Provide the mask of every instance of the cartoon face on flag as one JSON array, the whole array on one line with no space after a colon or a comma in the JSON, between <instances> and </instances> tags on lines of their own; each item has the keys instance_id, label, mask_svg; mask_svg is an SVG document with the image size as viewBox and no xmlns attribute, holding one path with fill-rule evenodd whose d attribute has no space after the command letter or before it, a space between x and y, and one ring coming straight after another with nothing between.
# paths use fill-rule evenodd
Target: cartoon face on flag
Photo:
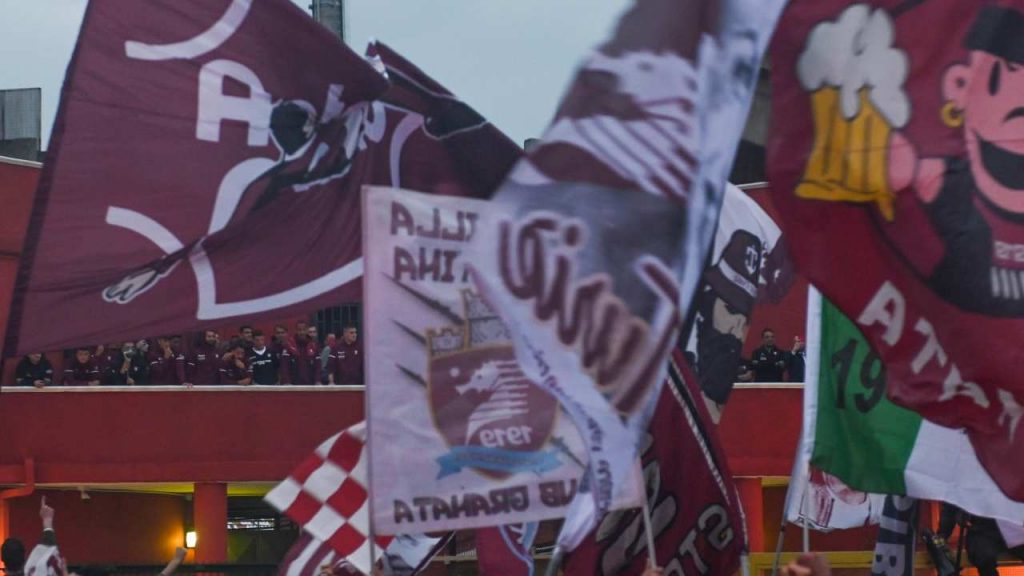
<instances>
[{"instance_id":1,"label":"cartoon face on flag","mask_svg":"<svg viewBox=\"0 0 1024 576\"><path fill-rule=\"evenodd\" d=\"M394 189L368 187L365 192L364 217L367 251L365 257L365 315L374 320L365 327L372 514L376 533L388 534L484 527L563 517L578 489L587 458L579 432L553 397L526 376L518 363L507 327L476 291L470 276L467 247L485 220L502 207L489 202L428 195Z\"/></svg>"},{"instance_id":2,"label":"cartoon face on flag","mask_svg":"<svg viewBox=\"0 0 1024 576\"><path fill-rule=\"evenodd\" d=\"M892 0L870 4L841 1L813 2L792 1L780 27L773 69L773 113L788 122L776 123L769 146L768 164L774 197L795 261L820 290L859 325L886 365L891 399L944 426L967 429L984 465L1011 498L1024 498L1020 471L1006 455L1024 450L1018 439L1024 394L1013 358L1024 333L1024 209L1024 99L1022 95L1024 55L1024 3L1014 0L968 3L945 0Z\"/></svg>"},{"instance_id":3,"label":"cartoon face on flag","mask_svg":"<svg viewBox=\"0 0 1024 576\"><path fill-rule=\"evenodd\" d=\"M695 298L696 315L685 349L692 360L691 366L698 377L712 416L716 423L737 379L737 368L756 302L764 295L773 299L780 298L788 291L793 279L790 263L780 229L762 208L742 190L731 184L727 184L709 262Z\"/></svg>"},{"instance_id":4,"label":"cartoon face on flag","mask_svg":"<svg viewBox=\"0 0 1024 576\"><path fill-rule=\"evenodd\" d=\"M1012 122L1023 103L1020 93L1024 80L1012 73L1024 62L1024 48L1011 41L1024 31L1024 11L1016 7L989 6L977 11L959 39L967 55L948 62L933 87L907 78L910 56L897 42L893 18L887 10L853 3L834 19L818 23L811 31L796 65L800 85L808 96L814 123L814 144L795 194L800 198L865 204L875 210L882 234L889 234L895 251L934 293L959 309L988 316L1023 316L1024 308L1024 228L1018 221L1024 213L1024 172L1019 168L1024 152L1013 147L1021 129ZM943 95L937 118L960 150L950 154L935 153L906 130L918 108L911 104L928 88ZM933 244L923 251L896 225L916 216L925 219ZM839 73L838 61L846 64Z\"/></svg>"},{"instance_id":5,"label":"cartoon face on flag","mask_svg":"<svg viewBox=\"0 0 1024 576\"><path fill-rule=\"evenodd\" d=\"M519 154L517 146L422 72L380 43L371 46L375 65L369 64L288 0L136 1L113 0L89 5L66 84L26 243L18 291L13 300L8 347L20 350L52 349L202 328L229 319L287 315L358 298L362 271L358 193L363 184L403 185L430 193L485 197L490 194Z\"/></svg>"}]
</instances>

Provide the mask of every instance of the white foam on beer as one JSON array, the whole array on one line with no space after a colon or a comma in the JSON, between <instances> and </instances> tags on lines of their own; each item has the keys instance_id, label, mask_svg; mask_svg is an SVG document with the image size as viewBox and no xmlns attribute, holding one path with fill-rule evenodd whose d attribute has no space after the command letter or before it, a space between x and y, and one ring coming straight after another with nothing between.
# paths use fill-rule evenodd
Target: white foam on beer
<instances>
[{"instance_id":1,"label":"white foam on beer","mask_svg":"<svg viewBox=\"0 0 1024 576\"><path fill-rule=\"evenodd\" d=\"M802 86L812 92L825 87L833 87L839 90L842 113L849 120L857 115L860 106L859 91L867 86L870 101L894 128L906 126L910 113L909 100L903 88L908 72L908 59L905 53L893 46L894 29L890 16L882 9L873 10L867 4L856 4L849 7L835 21L819 23L812 31L797 64L797 74Z\"/></svg>"}]
</instances>

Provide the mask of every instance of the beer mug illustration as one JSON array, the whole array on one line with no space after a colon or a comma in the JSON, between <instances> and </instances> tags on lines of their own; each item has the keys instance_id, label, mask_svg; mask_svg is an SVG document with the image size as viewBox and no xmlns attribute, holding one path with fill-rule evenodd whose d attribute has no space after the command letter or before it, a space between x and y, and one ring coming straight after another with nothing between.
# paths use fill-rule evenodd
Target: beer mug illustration
<instances>
[{"instance_id":1,"label":"beer mug illustration","mask_svg":"<svg viewBox=\"0 0 1024 576\"><path fill-rule=\"evenodd\" d=\"M794 192L801 198L831 201L875 204L884 218L890 222L894 217L894 193L889 184L889 142L892 131L902 128L909 120L909 102L902 88L908 69L906 53L892 47L892 21L882 9L872 10L868 5L858 4L848 8L834 21L820 23L812 30L797 65L797 72L802 86L810 93L814 132L814 139L803 177Z\"/></svg>"}]
</instances>

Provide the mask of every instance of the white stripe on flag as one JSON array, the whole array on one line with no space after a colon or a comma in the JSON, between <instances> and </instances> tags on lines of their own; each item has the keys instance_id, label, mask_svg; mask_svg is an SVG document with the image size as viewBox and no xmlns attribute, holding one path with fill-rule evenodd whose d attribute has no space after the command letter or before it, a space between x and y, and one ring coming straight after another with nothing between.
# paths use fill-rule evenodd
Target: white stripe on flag
<instances>
[{"instance_id":1,"label":"white stripe on flag","mask_svg":"<svg viewBox=\"0 0 1024 576\"><path fill-rule=\"evenodd\" d=\"M950 502L978 516L1006 519L1024 525L1024 503L1011 500L1003 494L994 481L981 465L967 436L963 431L940 426L923 419L905 471L907 494L918 498Z\"/></svg>"}]
</instances>

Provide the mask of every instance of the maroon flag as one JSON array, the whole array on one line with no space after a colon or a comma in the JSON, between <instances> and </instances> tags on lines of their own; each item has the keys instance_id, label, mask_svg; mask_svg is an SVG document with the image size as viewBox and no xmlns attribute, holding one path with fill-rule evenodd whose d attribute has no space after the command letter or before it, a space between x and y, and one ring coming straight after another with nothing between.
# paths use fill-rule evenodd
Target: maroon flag
<instances>
[{"instance_id":1,"label":"maroon flag","mask_svg":"<svg viewBox=\"0 0 1024 576\"><path fill-rule=\"evenodd\" d=\"M1024 1L988 2L893 0L860 5L843 0L794 0L777 32L772 73L775 116L787 118L774 126L768 161L775 202L796 261L822 293L858 324L880 358L864 360L872 372L884 371L892 400L941 425L966 429L980 460L1003 491L1013 499L1024 499L1021 429L1024 395L1017 358L1024 333L1024 93Z\"/></svg>"},{"instance_id":2,"label":"maroon flag","mask_svg":"<svg viewBox=\"0 0 1024 576\"><path fill-rule=\"evenodd\" d=\"M358 297L361 271L360 187L365 184L393 185L428 192L473 196L489 196L518 154L515 145L437 84L382 45L376 48L382 74L287 0L188 0L160 1L110 0L89 5L66 79L59 112L27 238L8 331L7 352L57 348L179 331L270 314L279 316Z\"/></svg>"},{"instance_id":3,"label":"maroon flag","mask_svg":"<svg viewBox=\"0 0 1024 576\"><path fill-rule=\"evenodd\" d=\"M735 574L739 568L740 557L746 546L746 534L736 490L713 424L703 402L700 384L687 367L680 352L675 351L669 373L669 379L662 391L657 408L642 445L642 461L655 541L657 563L668 574ZM595 531L569 556L565 571L569 575L593 575L602 576L642 574L648 560L647 547L642 515L639 509L626 509L609 514L599 524Z\"/></svg>"},{"instance_id":4,"label":"maroon flag","mask_svg":"<svg viewBox=\"0 0 1024 576\"><path fill-rule=\"evenodd\" d=\"M475 533L478 562L478 575L483 576L534 576L534 566L532 545L538 529L537 522L530 522L480 529Z\"/></svg>"}]
</instances>

